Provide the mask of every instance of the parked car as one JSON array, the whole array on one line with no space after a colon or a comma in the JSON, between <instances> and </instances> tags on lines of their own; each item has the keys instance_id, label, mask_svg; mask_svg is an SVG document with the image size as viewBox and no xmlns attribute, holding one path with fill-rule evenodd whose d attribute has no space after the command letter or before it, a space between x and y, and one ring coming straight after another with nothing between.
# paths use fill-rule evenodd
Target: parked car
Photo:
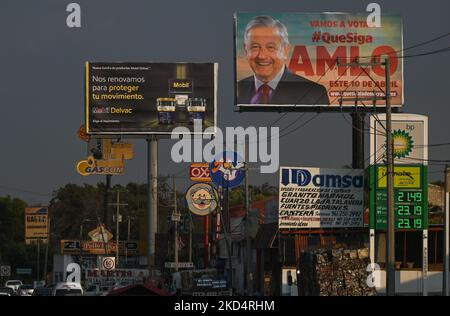
<instances>
[{"instance_id":1,"label":"parked car","mask_svg":"<svg viewBox=\"0 0 450 316\"><path fill-rule=\"evenodd\" d=\"M5 287L9 287L13 289L14 293L17 293L20 286L24 285L23 284L20 280L9 280L5 282Z\"/></svg>"},{"instance_id":2,"label":"parked car","mask_svg":"<svg viewBox=\"0 0 450 316\"><path fill-rule=\"evenodd\" d=\"M52 288L50 287L38 287L36 288L35 288L32 294L32 296L52 296Z\"/></svg>"},{"instance_id":3,"label":"parked car","mask_svg":"<svg viewBox=\"0 0 450 316\"><path fill-rule=\"evenodd\" d=\"M10 287L0 287L0 295L3 296L13 296L15 294L14 290Z\"/></svg>"},{"instance_id":4,"label":"parked car","mask_svg":"<svg viewBox=\"0 0 450 316\"><path fill-rule=\"evenodd\" d=\"M31 284L25 284L21 286L20 285L18 292L19 295L22 296L32 296L32 295L34 291L34 286Z\"/></svg>"},{"instance_id":5,"label":"parked car","mask_svg":"<svg viewBox=\"0 0 450 316\"><path fill-rule=\"evenodd\" d=\"M84 291L84 295L87 296L104 296L108 293L109 289L108 287L102 287L98 285L91 285Z\"/></svg>"},{"instance_id":6,"label":"parked car","mask_svg":"<svg viewBox=\"0 0 450 316\"><path fill-rule=\"evenodd\" d=\"M52 296L66 296L83 295L83 289L80 283L68 282L60 282L55 285L52 290Z\"/></svg>"}]
</instances>

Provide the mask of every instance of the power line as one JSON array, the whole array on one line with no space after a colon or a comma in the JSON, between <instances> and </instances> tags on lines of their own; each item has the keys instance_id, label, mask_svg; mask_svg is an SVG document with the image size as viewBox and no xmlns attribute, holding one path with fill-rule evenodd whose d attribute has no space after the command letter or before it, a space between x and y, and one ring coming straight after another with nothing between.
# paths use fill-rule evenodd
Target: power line
<instances>
[{"instance_id":1,"label":"power line","mask_svg":"<svg viewBox=\"0 0 450 316\"><path fill-rule=\"evenodd\" d=\"M49 197L53 197L53 195L46 194L33 191L26 190L18 188L1 185L0 184L0 188L1 188L7 191L13 191L26 193L34 195L44 196Z\"/></svg>"},{"instance_id":2,"label":"power line","mask_svg":"<svg viewBox=\"0 0 450 316\"><path fill-rule=\"evenodd\" d=\"M423 46L439 40L446 37L450 36L450 32L448 32L426 41L425 41L399 50L393 51L393 53L397 53L404 52L408 50ZM358 56L358 58L368 58L379 57L383 55L384 54L378 54L380 55L362 56ZM345 58L353 58L349 56Z\"/></svg>"}]
</instances>

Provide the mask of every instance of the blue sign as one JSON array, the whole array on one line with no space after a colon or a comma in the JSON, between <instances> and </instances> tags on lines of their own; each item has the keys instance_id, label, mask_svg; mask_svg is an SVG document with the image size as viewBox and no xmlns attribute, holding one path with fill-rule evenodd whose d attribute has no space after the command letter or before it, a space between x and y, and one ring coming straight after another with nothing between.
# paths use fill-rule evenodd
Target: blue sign
<instances>
[{"instance_id":1,"label":"blue sign","mask_svg":"<svg viewBox=\"0 0 450 316\"><path fill-rule=\"evenodd\" d=\"M222 187L227 188L225 187L231 188L235 187L241 184L245 176L244 160L235 152L223 152L215 157L213 161L211 162L209 167L210 171L210 175L213 182Z\"/></svg>"}]
</instances>

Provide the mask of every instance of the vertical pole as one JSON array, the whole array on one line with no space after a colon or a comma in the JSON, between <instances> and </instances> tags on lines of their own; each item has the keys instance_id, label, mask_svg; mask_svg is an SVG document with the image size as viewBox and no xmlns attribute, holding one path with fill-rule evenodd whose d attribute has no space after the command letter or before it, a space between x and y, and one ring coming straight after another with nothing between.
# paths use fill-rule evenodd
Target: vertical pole
<instances>
[{"instance_id":1,"label":"vertical pole","mask_svg":"<svg viewBox=\"0 0 450 316\"><path fill-rule=\"evenodd\" d=\"M174 216L173 221L174 219L174 253L175 271L178 271L178 247L179 249L178 240L178 214L177 207L176 190L176 186L175 175L173 175L173 184L174 204L174 208L173 212Z\"/></svg>"},{"instance_id":2,"label":"vertical pole","mask_svg":"<svg viewBox=\"0 0 450 316\"><path fill-rule=\"evenodd\" d=\"M449 240L449 220L450 198L449 194L450 190L450 167L446 164L445 171L445 212L444 219L443 242L444 247L443 256L443 296L449 296L449 255L450 251Z\"/></svg>"},{"instance_id":3,"label":"vertical pole","mask_svg":"<svg viewBox=\"0 0 450 316\"><path fill-rule=\"evenodd\" d=\"M119 267L119 216L120 198L120 194L118 190L117 193L117 199L116 218L116 267Z\"/></svg>"},{"instance_id":4,"label":"vertical pole","mask_svg":"<svg viewBox=\"0 0 450 316\"><path fill-rule=\"evenodd\" d=\"M245 195L246 201L245 199L246 215L245 223L246 245L246 270L245 268L246 276L246 293L248 296L252 295L252 253L250 233L251 224L250 211L250 203L249 180L249 153L248 151L250 147L250 143L245 149ZM244 145L247 145L246 141Z\"/></svg>"},{"instance_id":5,"label":"vertical pole","mask_svg":"<svg viewBox=\"0 0 450 316\"><path fill-rule=\"evenodd\" d=\"M207 268L209 264L209 216L211 215L207 215L205 216L204 217L204 226L205 230L204 245L204 264L205 268Z\"/></svg>"},{"instance_id":6,"label":"vertical pole","mask_svg":"<svg viewBox=\"0 0 450 316\"><path fill-rule=\"evenodd\" d=\"M423 254L422 275L422 288L423 296L427 296L428 295L427 286L428 268L428 229L424 229L423 232Z\"/></svg>"},{"instance_id":7,"label":"vertical pole","mask_svg":"<svg viewBox=\"0 0 450 316\"><path fill-rule=\"evenodd\" d=\"M352 167L355 169L364 169L364 119L365 113L361 111L357 111L356 104L355 102L355 112L351 114L353 127L352 130L352 153L353 151Z\"/></svg>"},{"instance_id":8,"label":"vertical pole","mask_svg":"<svg viewBox=\"0 0 450 316\"><path fill-rule=\"evenodd\" d=\"M47 240L45 253L44 264L43 276L43 280L46 281L47 271L48 254L49 250L50 234L50 219L49 217L47 224Z\"/></svg>"},{"instance_id":9,"label":"vertical pole","mask_svg":"<svg viewBox=\"0 0 450 316\"><path fill-rule=\"evenodd\" d=\"M39 268L40 262L40 240L41 239L37 238L37 276L36 274L37 278L37 281L41 281L39 279L40 272Z\"/></svg>"},{"instance_id":10,"label":"vertical pole","mask_svg":"<svg viewBox=\"0 0 450 316\"><path fill-rule=\"evenodd\" d=\"M148 184L147 193L147 244L147 253L148 267L151 277L151 270L155 263L155 236L157 229L157 172L158 142L155 137L150 136L147 140L148 142L148 175L147 180Z\"/></svg>"},{"instance_id":11,"label":"vertical pole","mask_svg":"<svg viewBox=\"0 0 450 316\"><path fill-rule=\"evenodd\" d=\"M85 220L83 220L80 226L80 232L79 241L80 257L80 267L82 271L83 265L82 244L83 227L83 221ZM105 254L106 256L106 253Z\"/></svg>"},{"instance_id":12,"label":"vertical pole","mask_svg":"<svg viewBox=\"0 0 450 316\"><path fill-rule=\"evenodd\" d=\"M130 240L130 235L131 231L130 220L131 219L129 215L128 217L128 221L127 234L127 242L131 241ZM125 260L127 268L128 266L128 249L125 245L125 252L126 258Z\"/></svg>"},{"instance_id":13,"label":"vertical pole","mask_svg":"<svg viewBox=\"0 0 450 316\"><path fill-rule=\"evenodd\" d=\"M386 99L386 127L387 139L386 141L387 151L387 209L388 213L387 218L387 249L386 272L386 287L388 296L395 296L395 221L394 198L394 190L393 173L394 169L393 148L392 136L391 129L392 129L391 122L391 107L390 84L390 61L388 56L385 61Z\"/></svg>"},{"instance_id":14,"label":"vertical pole","mask_svg":"<svg viewBox=\"0 0 450 316\"><path fill-rule=\"evenodd\" d=\"M189 214L189 262L193 262L192 259L192 228L193 230L191 214Z\"/></svg>"},{"instance_id":15,"label":"vertical pole","mask_svg":"<svg viewBox=\"0 0 450 316\"><path fill-rule=\"evenodd\" d=\"M109 193L111 186L111 175L106 175L106 185L104 195L104 200L103 219L103 223L107 226L105 227L110 227L110 218L108 215L108 201Z\"/></svg>"}]
</instances>

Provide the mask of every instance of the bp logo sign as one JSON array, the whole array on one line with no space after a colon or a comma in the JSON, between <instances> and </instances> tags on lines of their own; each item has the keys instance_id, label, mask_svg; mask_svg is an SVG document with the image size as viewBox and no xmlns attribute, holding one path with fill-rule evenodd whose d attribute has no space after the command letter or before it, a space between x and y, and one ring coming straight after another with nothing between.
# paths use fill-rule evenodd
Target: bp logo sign
<instances>
[{"instance_id":1,"label":"bp logo sign","mask_svg":"<svg viewBox=\"0 0 450 316\"><path fill-rule=\"evenodd\" d=\"M412 151L414 142L412 138L408 132L398 129L400 130L395 130L392 134L394 146L394 157L397 158L404 158L408 156Z\"/></svg>"}]
</instances>

